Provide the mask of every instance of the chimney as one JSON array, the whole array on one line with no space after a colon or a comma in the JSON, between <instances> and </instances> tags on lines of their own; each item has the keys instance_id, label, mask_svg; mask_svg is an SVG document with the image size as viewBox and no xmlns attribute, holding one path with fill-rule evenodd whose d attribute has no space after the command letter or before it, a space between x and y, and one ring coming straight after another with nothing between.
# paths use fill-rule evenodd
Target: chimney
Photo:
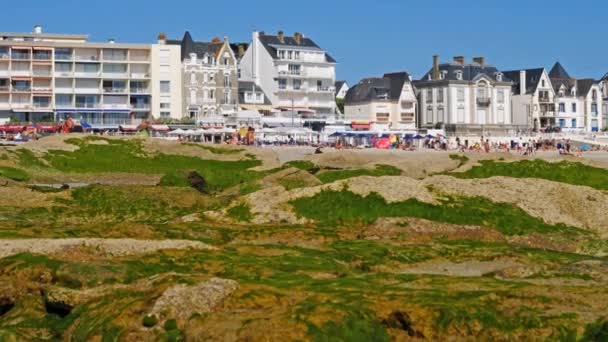
<instances>
[{"instance_id":1,"label":"chimney","mask_svg":"<svg viewBox=\"0 0 608 342\"><path fill-rule=\"evenodd\" d=\"M115 43L115 39L113 38L109 38L108 41L109 44L114 44Z\"/></svg>"},{"instance_id":2,"label":"chimney","mask_svg":"<svg viewBox=\"0 0 608 342\"><path fill-rule=\"evenodd\" d=\"M166 43L166 34L163 32L162 32L158 34L158 44L161 45L165 45Z\"/></svg>"},{"instance_id":3,"label":"chimney","mask_svg":"<svg viewBox=\"0 0 608 342\"><path fill-rule=\"evenodd\" d=\"M465 62L465 57L463 56L454 56L453 59L454 63L460 65L464 66Z\"/></svg>"},{"instance_id":4,"label":"chimney","mask_svg":"<svg viewBox=\"0 0 608 342\"><path fill-rule=\"evenodd\" d=\"M242 45L238 45L238 59L242 59L242 58L245 54L245 46L241 44Z\"/></svg>"},{"instance_id":5,"label":"chimney","mask_svg":"<svg viewBox=\"0 0 608 342\"><path fill-rule=\"evenodd\" d=\"M42 34L42 26L37 24L37 25L34 26L34 28L33 33L36 34Z\"/></svg>"},{"instance_id":6,"label":"chimney","mask_svg":"<svg viewBox=\"0 0 608 342\"><path fill-rule=\"evenodd\" d=\"M224 42L229 42L229 40L228 36L224 36Z\"/></svg>"},{"instance_id":7,"label":"chimney","mask_svg":"<svg viewBox=\"0 0 608 342\"><path fill-rule=\"evenodd\" d=\"M439 80L439 56L434 54L433 59L432 80Z\"/></svg>"},{"instance_id":8,"label":"chimney","mask_svg":"<svg viewBox=\"0 0 608 342\"><path fill-rule=\"evenodd\" d=\"M300 32L296 32L294 35L294 38L297 44L301 44L302 38L302 34Z\"/></svg>"},{"instance_id":9,"label":"chimney","mask_svg":"<svg viewBox=\"0 0 608 342\"><path fill-rule=\"evenodd\" d=\"M526 93L527 84L526 83L526 72L525 70L521 70L520 73L520 95L525 95Z\"/></svg>"},{"instance_id":10,"label":"chimney","mask_svg":"<svg viewBox=\"0 0 608 342\"><path fill-rule=\"evenodd\" d=\"M485 65L485 58L483 57L474 57L473 60L473 62L478 64L482 67L486 66Z\"/></svg>"},{"instance_id":11,"label":"chimney","mask_svg":"<svg viewBox=\"0 0 608 342\"><path fill-rule=\"evenodd\" d=\"M277 34L278 40L282 43L284 43L284 32L282 31L278 31L278 36Z\"/></svg>"}]
</instances>

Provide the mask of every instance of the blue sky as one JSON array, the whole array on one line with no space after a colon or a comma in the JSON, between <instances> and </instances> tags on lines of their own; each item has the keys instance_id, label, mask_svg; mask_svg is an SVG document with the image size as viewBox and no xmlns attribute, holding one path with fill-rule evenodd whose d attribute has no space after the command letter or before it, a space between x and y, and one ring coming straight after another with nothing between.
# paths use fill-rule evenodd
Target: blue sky
<instances>
[{"instance_id":1,"label":"blue sky","mask_svg":"<svg viewBox=\"0 0 608 342\"><path fill-rule=\"evenodd\" d=\"M190 30L195 39L208 40L215 36L229 36L231 41L249 41L252 29L269 32L282 30L289 34L298 31L313 39L338 60L337 77L353 83L364 77L379 75L385 72L406 70L418 79L430 68L433 54L439 54L442 61L447 61L456 55L465 55L469 61L473 56L485 56L488 62L503 70L544 66L550 68L558 58L571 75L581 78L599 78L608 71L608 1L604 0L511 0L507 1L443 0L319 0L283 1L269 0L230 1L184 0L163 1L151 0L105 0L101 1L73 0L31 0L27 1L10 1L4 4L2 25L0 31L31 31L33 24L42 24L46 32L61 33L88 33L93 41L102 41L111 37L123 42L154 42L159 31L166 32L169 37L181 38L185 29Z\"/></svg>"}]
</instances>

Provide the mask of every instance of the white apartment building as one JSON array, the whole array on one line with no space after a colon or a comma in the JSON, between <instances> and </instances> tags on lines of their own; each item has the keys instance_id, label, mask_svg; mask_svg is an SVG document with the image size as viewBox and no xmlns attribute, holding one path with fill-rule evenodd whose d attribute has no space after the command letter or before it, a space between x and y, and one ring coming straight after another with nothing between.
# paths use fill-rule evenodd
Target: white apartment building
<instances>
[{"instance_id":1,"label":"white apartment building","mask_svg":"<svg viewBox=\"0 0 608 342\"><path fill-rule=\"evenodd\" d=\"M608 73L601 78L600 84L602 89L602 93L603 101L602 111L604 118L603 129L608 130Z\"/></svg>"},{"instance_id":2,"label":"white apartment building","mask_svg":"<svg viewBox=\"0 0 608 342\"><path fill-rule=\"evenodd\" d=\"M177 82L171 70L179 65L179 50L176 55L165 45L127 44L117 43L113 40L103 43L88 42L88 35L74 34L47 34L37 25L32 33L0 33L0 123L11 119L34 122L60 120L69 116L93 125L114 125L135 122L155 116L180 117L180 108L174 104L180 100L170 82Z\"/></svg>"},{"instance_id":3,"label":"white apartment building","mask_svg":"<svg viewBox=\"0 0 608 342\"><path fill-rule=\"evenodd\" d=\"M513 121L511 113L511 81L505 77L503 73L494 67L486 64L483 57L474 58L473 63L467 64L462 56L455 57L452 63L439 64L439 56L434 56L432 69L419 81L413 83L419 93L419 114L418 121L421 128L436 128L443 127L448 134L459 134L512 131L519 128Z\"/></svg>"},{"instance_id":4,"label":"white apartment building","mask_svg":"<svg viewBox=\"0 0 608 342\"><path fill-rule=\"evenodd\" d=\"M556 122L557 126L565 129L567 128L589 132L596 132L601 130L604 117L602 112L603 98L599 82L592 79L576 79L571 77L558 61L548 73L556 95L555 105L556 109Z\"/></svg>"},{"instance_id":5,"label":"white apartment building","mask_svg":"<svg viewBox=\"0 0 608 342\"><path fill-rule=\"evenodd\" d=\"M299 33L295 33L293 37L289 37L280 32L276 35L269 35L262 32L253 32L252 42L248 47L240 62L240 80L253 82L263 90L277 111L286 113L289 117L293 111L306 123L333 121L336 113L335 94L335 68L336 62L326 51L322 49L312 40Z\"/></svg>"},{"instance_id":6,"label":"white apartment building","mask_svg":"<svg viewBox=\"0 0 608 342\"><path fill-rule=\"evenodd\" d=\"M210 42L198 42L193 40L189 32L186 32L181 40L171 40L169 44L179 46L181 50L182 70L182 76L183 112L196 121L203 124L221 125L226 118L237 115L238 107L238 62L226 36L223 41L216 37Z\"/></svg>"},{"instance_id":7,"label":"white apartment building","mask_svg":"<svg viewBox=\"0 0 608 342\"><path fill-rule=\"evenodd\" d=\"M365 78L347 91L345 99L345 122L350 124L352 128L377 131L398 130L416 130L416 119L417 100L411 81L410 74L403 72L386 74L381 78Z\"/></svg>"},{"instance_id":8,"label":"white apartment building","mask_svg":"<svg viewBox=\"0 0 608 342\"><path fill-rule=\"evenodd\" d=\"M513 81L512 96L512 106L513 120L514 124L527 126L535 131L543 130L552 127L556 127L555 93L550 79L548 74L544 68L536 68L523 70L503 71L504 76Z\"/></svg>"}]
</instances>

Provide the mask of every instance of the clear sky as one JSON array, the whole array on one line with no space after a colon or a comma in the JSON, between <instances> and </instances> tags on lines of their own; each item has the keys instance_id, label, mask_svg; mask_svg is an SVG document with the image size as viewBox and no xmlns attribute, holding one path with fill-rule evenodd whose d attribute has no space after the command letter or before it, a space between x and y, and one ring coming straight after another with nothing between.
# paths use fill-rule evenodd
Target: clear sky
<instances>
[{"instance_id":1,"label":"clear sky","mask_svg":"<svg viewBox=\"0 0 608 342\"><path fill-rule=\"evenodd\" d=\"M4 1L1 31L31 31L34 24L41 24L47 33L88 33L93 41L103 41L111 37L123 42L154 42L159 31L166 32L170 38L180 38L187 28L196 40L209 40L215 36L228 36L231 41L249 41L253 29L274 33L281 29L288 34L298 31L313 39L338 61L337 77L355 84L360 78L380 75L385 72L406 70L418 79L431 67L433 54L439 54L442 61L449 61L454 55L465 55L468 61L475 56L485 56L488 62L503 70L544 66L550 68L556 60L560 61L571 75L580 78L599 78L608 71L608 0L482 0L303 0L297 1L281 0L213 0L31 0L27 1Z\"/></svg>"}]
</instances>

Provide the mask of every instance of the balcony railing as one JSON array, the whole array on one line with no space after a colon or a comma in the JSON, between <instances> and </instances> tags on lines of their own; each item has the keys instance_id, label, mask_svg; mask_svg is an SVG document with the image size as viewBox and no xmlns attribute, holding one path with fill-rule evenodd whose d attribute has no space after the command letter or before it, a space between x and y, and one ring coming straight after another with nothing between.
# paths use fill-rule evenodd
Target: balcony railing
<instances>
[{"instance_id":1,"label":"balcony railing","mask_svg":"<svg viewBox=\"0 0 608 342\"><path fill-rule=\"evenodd\" d=\"M488 97L477 97L476 101L478 105L483 106L489 106L491 102L491 99Z\"/></svg>"},{"instance_id":2,"label":"balcony railing","mask_svg":"<svg viewBox=\"0 0 608 342\"><path fill-rule=\"evenodd\" d=\"M110 55L106 56L104 53L103 60L106 61L127 61L127 56L125 55Z\"/></svg>"},{"instance_id":3,"label":"balcony railing","mask_svg":"<svg viewBox=\"0 0 608 342\"><path fill-rule=\"evenodd\" d=\"M97 88L79 87L76 87L74 90L75 93L80 94L99 94L101 89Z\"/></svg>"},{"instance_id":4,"label":"balcony railing","mask_svg":"<svg viewBox=\"0 0 608 342\"><path fill-rule=\"evenodd\" d=\"M0 53L0 60L3 60L10 59L10 55L7 53Z\"/></svg>"},{"instance_id":5,"label":"balcony railing","mask_svg":"<svg viewBox=\"0 0 608 342\"><path fill-rule=\"evenodd\" d=\"M335 87L318 87L317 86L316 91L321 92L335 92Z\"/></svg>"},{"instance_id":6,"label":"balcony railing","mask_svg":"<svg viewBox=\"0 0 608 342\"><path fill-rule=\"evenodd\" d=\"M282 76L297 76L302 77L306 76L306 72L302 70L281 70L283 71L279 71L279 75Z\"/></svg>"},{"instance_id":7,"label":"balcony railing","mask_svg":"<svg viewBox=\"0 0 608 342\"><path fill-rule=\"evenodd\" d=\"M125 72L103 72L103 77L110 78L126 78L128 74Z\"/></svg>"},{"instance_id":8,"label":"balcony railing","mask_svg":"<svg viewBox=\"0 0 608 342\"><path fill-rule=\"evenodd\" d=\"M28 53L19 53L13 52L11 55L12 59L23 60L29 60L30 58L30 54Z\"/></svg>"},{"instance_id":9,"label":"balcony railing","mask_svg":"<svg viewBox=\"0 0 608 342\"><path fill-rule=\"evenodd\" d=\"M103 108L108 109L129 109L129 105L125 104L105 104L104 103Z\"/></svg>"},{"instance_id":10,"label":"balcony railing","mask_svg":"<svg viewBox=\"0 0 608 342\"><path fill-rule=\"evenodd\" d=\"M73 59L73 55L69 54L57 54L56 52L55 56L55 60L66 61L72 61Z\"/></svg>"},{"instance_id":11,"label":"balcony railing","mask_svg":"<svg viewBox=\"0 0 608 342\"><path fill-rule=\"evenodd\" d=\"M33 107L38 109L45 108L49 108L51 107L50 103L46 102L48 103L40 103L34 102L33 105Z\"/></svg>"},{"instance_id":12,"label":"balcony railing","mask_svg":"<svg viewBox=\"0 0 608 342\"><path fill-rule=\"evenodd\" d=\"M150 108L150 104L142 103L135 103L130 105L132 109L149 110Z\"/></svg>"},{"instance_id":13,"label":"balcony railing","mask_svg":"<svg viewBox=\"0 0 608 342\"><path fill-rule=\"evenodd\" d=\"M99 77L100 75L100 73L98 72L76 72L73 74L77 77Z\"/></svg>"},{"instance_id":14,"label":"balcony railing","mask_svg":"<svg viewBox=\"0 0 608 342\"><path fill-rule=\"evenodd\" d=\"M52 90L50 86L48 87L32 87L32 91L37 92L51 92Z\"/></svg>"},{"instance_id":15,"label":"balcony railing","mask_svg":"<svg viewBox=\"0 0 608 342\"><path fill-rule=\"evenodd\" d=\"M549 97L539 97L539 102L544 103L549 103L553 101L550 101Z\"/></svg>"},{"instance_id":16,"label":"balcony railing","mask_svg":"<svg viewBox=\"0 0 608 342\"><path fill-rule=\"evenodd\" d=\"M76 102L76 108L84 108L93 109L100 108L100 105L97 103L88 103Z\"/></svg>"},{"instance_id":17,"label":"balcony railing","mask_svg":"<svg viewBox=\"0 0 608 342\"><path fill-rule=\"evenodd\" d=\"M130 93L135 94L145 94L150 93L150 90L146 88L130 88Z\"/></svg>"},{"instance_id":18,"label":"balcony railing","mask_svg":"<svg viewBox=\"0 0 608 342\"><path fill-rule=\"evenodd\" d=\"M31 75L31 71L29 70L12 70L11 73L12 76L29 76Z\"/></svg>"},{"instance_id":19,"label":"balcony railing","mask_svg":"<svg viewBox=\"0 0 608 342\"><path fill-rule=\"evenodd\" d=\"M73 77L74 75L74 73L70 71L71 72L64 72L66 71L58 72L57 71L54 73L55 77Z\"/></svg>"},{"instance_id":20,"label":"balcony railing","mask_svg":"<svg viewBox=\"0 0 608 342\"><path fill-rule=\"evenodd\" d=\"M131 72L130 77L136 79L141 79L148 78L150 77L148 73L132 73Z\"/></svg>"},{"instance_id":21,"label":"balcony railing","mask_svg":"<svg viewBox=\"0 0 608 342\"><path fill-rule=\"evenodd\" d=\"M75 58L76 61L92 61L94 62L99 61L99 57L97 56L90 56L76 55Z\"/></svg>"},{"instance_id":22,"label":"balcony railing","mask_svg":"<svg viewBox=\"0 0 608 342\"><path fill-rule=\"evenodd\" d=\"M13 86L13 92L29 92L31 91L31 87L29 87Z\"/></svg>"},{"instance_id":23,"label":"balcony railing","mask_svg":"<svg viewBox=\"0 0 608 342\"><path fill-rule=\"evenodd\" d=\"M10 91L10 86L0 86L0 92L6 92Z\"/></svg>"},{"instance_id":24,"label":"balcony railing","mask_svg":"<svg viewBox=\"0 0 608 342\"><path fill-rule=\"evenodd\" d=\"M32 104L30 103L14 103L13 101L12 106L14 108L22 108L20 109L31 108L32 106Z\"/></svg>"},{"instance_id":25,"label":"balcony railing","mask_svg":"<svg viewBox=\"0 0 608 342\"><path fill-rule=\"evenodd\" d=\"M36 54L36 52L33 56L33 59L36 60L41 60L50 61L51 59L51 55L49 54Z\"/></svg>"},{"instance_id":26,"label":"balcony railing","mask_svg":"<svg viewBox=\"0 0 608 342\"><path fill-rule=\"evenodd\" d=\"M51 76L51 71L49 70L34 70L33 73L34 76L38 76L47 77Z\"/></svg>"},{"instance_id":27,"label":"balcony railing","mask_svg":"<svg viewBox=\"0 0 608 342\"><path fill-rule=\"evenodd\" d=\"M104 87L104 92L109 93L124 93L126 92L126 88L114 88Z\"/></svg>"}]
</instances>

